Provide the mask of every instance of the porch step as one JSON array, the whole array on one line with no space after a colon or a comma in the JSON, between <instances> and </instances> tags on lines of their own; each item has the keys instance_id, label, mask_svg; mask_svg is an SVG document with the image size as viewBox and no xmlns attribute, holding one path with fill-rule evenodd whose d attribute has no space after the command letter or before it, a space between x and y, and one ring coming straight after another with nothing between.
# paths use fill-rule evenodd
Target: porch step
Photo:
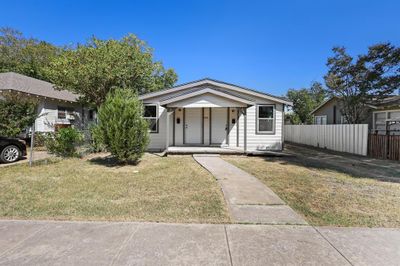
<instances>
[{"instance_id":1,"label":"porch step","mask_svg":"<svg viewBox=\"0 0 400 266\"><path fill-rule=\"evenodd\" d=\"M167 153L170 154L200 154L209 155L213 154L217 155L222 154L235 154L239 155L241 154L245 154L244 150L240 149L227 148L219 147L168 147Z\"/></svg>"}]
</instances>

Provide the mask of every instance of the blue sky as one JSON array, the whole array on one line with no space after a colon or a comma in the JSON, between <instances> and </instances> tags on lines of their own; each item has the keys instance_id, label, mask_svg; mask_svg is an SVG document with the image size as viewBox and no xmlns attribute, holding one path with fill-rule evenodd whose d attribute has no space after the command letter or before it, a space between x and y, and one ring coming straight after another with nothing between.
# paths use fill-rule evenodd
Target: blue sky
<instances>
[{"instance_id":1,"label":"blue sky","mask_svg":"<svg viewBox=\"0 0 400 266\"><path fill-rule=\"evenodd\" d=\"M400 1L344 1L340 0L330 1L215 1L208 0L194 1L71 1L4 1L1 5L0 26L8 26L18 29L28 36L32 36L58 45L83 43L92 35L102 38L119 38L128 33L134 33L155 49L155 58L163 61L165 66L174 68L180 77L178 83L209 77L279 95L285 94L288 88L299 88L308 86L314 81L321 81L326 71L326 58L331 55L331 47L340 45L347 47L350 53L354 55L365 52L368 46L378 42L389 41L396 45L400 45Z\"/></svg>"}]
</instances>

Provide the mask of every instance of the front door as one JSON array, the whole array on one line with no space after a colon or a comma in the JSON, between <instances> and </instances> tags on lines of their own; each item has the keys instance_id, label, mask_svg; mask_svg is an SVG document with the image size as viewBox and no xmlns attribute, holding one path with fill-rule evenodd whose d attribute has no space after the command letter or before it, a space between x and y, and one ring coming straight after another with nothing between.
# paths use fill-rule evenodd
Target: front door
<instances>
[{"instance_id":1,"label":"front door","mask_svg":"<svg viewBox=\"0 0 400 266\"><path fill-rule=\"evenodd\" d=\"M226 144L227 130L227 108L211 108L211 144L218 145Z\"/></svg>"},{"instance_id":2,"label":"front door","mask_svg":"<svg viewBox=\"0 0 400 266\"><path fill-rule=\"evenodd\" d=\"M200 108L189 108L185 109L185 125L184 131L185 129L185 144L201 144L202 142L201 136L202 126L202 109Z\"/></svg>"}]
</instances>

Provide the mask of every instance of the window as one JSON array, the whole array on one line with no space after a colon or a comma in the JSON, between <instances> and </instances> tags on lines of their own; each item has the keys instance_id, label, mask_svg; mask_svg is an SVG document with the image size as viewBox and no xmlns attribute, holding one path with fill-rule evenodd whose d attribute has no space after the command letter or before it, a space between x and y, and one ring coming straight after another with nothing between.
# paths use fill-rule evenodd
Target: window
<instances>
[{"instance_id":1,"label":"window","mask_svg":"<svg viewBox=\"0 0 400 266\"><path fill-rule=\"evenodd\" d=\"M74 110L73 108L58 106L58 113L57 115L58 119L66 119L68 115L74 115Z\"/></svg>"},{"instance_id":2,"label":"window","mask_svg":"<svg viewBox=\"0 0 400 266\"><path fill-rule=\"evenodd\" d=\"M67 113L66 109L62 107L58 107L58 119L65 119L67 114Z\"/></svg>"},{"instance_id":3,"label":"window","mask_svg":"<svg viewBox=\"0 0 400 266\"><path fill-rule=\"evenodd\" d=\"M88 119L92 121L93 119L94 121L94 110L89 110L88 117Z\"/></svg>"},{"instance_id":4,"label":"window","mask_svg":"<svg viewBox=\"0 0 400 266\"><path fill-rule=\"evenodd\" d=\"M274 131L274 116L275 112L274 107L273 105L257 105L257 133L273 133Z\"/></svg>"},{"instance_id":5,"label":"window","mask_svg":"<svg viewBox=\"0 0 400 266\"><path fill-rule=\"evenodd\" d=\"M400 110L389 110L387 111L378 111L373 113L373 132L375 133L382 134L386 134L387 124L388 121L392 122L396 121L400 121ZM389 134L399 134L400 130L400 124L396 123L389 126Z\"/></svg>"},{"instance_id":6,"label":"window","mask_svg":"<svg viewBox=\"0 0 400 266\"><path fill-rule=\"evenodd\" d=\"M149 121L149 126L150 132L154 133L158 133L158 124L157 105L145 105L144 108L144 118Z\"/></svg>"},{"instance_id":7,"label":"window","mask_svg":"<svg viewBox=\"0 0 400 266\"><path fill-rule=\"evenodd\" d=\"M325 115L321 115L323 116L315 116L314 119L314 124L319 125L326 125L327 123L327 116Z\"/></svg>"}]
</instances>

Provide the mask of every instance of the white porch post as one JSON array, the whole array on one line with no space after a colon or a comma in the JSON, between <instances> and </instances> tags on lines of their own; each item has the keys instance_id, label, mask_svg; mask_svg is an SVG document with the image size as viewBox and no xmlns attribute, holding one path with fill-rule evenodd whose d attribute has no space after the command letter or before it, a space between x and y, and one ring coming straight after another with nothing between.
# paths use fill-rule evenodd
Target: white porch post
<instances>
[{"instance_id":1,"label":"white porch post","mask_svg":"<svg viewBox=\"0 0 400 266\"><path fill-rule=\"evenodd\" d=\"M243 111L244 117L244 152L247 152L247 108L245 108L243 109L244 113Z\"/></svg>"},{"instance_id":2,"label":"white porch post","mask_svg":"<svg viewBox=\"0 0 400 266\"><path fill-rule=\"evenodd\" d=\"M166 111L167 111L166 114L166 135L165 133L166 139L166 150L168 149L169 145L170 129L169 131L170 124L169 126L170 122L170 117L173 113L174 112L174 108L167 108Z\"/></svg>"},{"instance_id":3,"label":"white porch post","mask_svg":"<svg viewBox=\"0 0 400 266\"><path fill-rule=\"evenodd\" d=\"M169 122L170 118L169 120L170 113L168 109L167 108L166 117L166 135L165 133L166 139L166 146L165 146L166 148L164 149L168 150L169 144Z\"/></svg>"}]
</instances>

